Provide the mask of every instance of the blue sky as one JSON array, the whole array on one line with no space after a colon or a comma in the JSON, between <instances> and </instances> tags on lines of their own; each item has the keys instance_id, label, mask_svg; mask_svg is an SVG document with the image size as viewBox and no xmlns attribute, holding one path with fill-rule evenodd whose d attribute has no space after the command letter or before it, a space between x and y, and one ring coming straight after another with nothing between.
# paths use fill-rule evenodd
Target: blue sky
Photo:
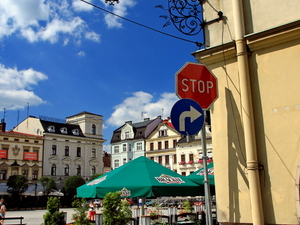
<instances>
[{"instance_id":1,"label":"blue sky","mask_svg":"<svg viewBox=\"0 0 300 225\"><path fill-rule=\"evenodd\" d=\"M161 115L165 118L169 116L172 107L178 98L175 94L175 74L187 61L196 62L191 53L199 49L195 44L167 36L110 14L89 5L79 0L0 0L0 113L1 120L5 116L8 131L26 118L29 110L29 115L38 116L45 116L62 119L84 111L102 115L104 119L104 128L105 150L109 150L109 144L113 131L126 121L140 122L142 118L142 111L144 118L154 118ZM90 0L91 3L120 16L168 34L192 41L200 41L200 35L190 36L185 35L178 31L173 24L163 27L167 21L159 16L168 14L168 12L154 6L161 5L168 8L168 0L153 0L149 1L121 0L119 4L112 6L99 0Z\"/></svg>"}]
</instances>

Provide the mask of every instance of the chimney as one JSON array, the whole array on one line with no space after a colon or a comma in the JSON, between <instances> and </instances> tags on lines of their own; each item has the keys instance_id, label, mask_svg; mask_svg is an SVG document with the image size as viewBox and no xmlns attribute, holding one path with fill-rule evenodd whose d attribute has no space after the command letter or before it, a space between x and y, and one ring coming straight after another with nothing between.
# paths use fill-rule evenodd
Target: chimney
<instances>
[{"instance_id":1,"label":"chimney","mask_svg":"<svg viewBox=\"0 0 300 225\"><path fill-rule=\"evenodd\" d=\"M0 131L5 132L6 130L6 122L5 124L4 119L1 119L0 127Z\"/></svg>"},{"instance_id":2,"label":"chimney","mask_svg":"<svg viewBox=\"0 0 300 225\"><path fill-rule=\"evenodd\" d=\"M131 125L132 123L132 121L126 121L125 124L127 124Z\"/></svg>"},{"instance_id":3,"label":"chimney","mask_svg":"<svg viewBox=\"0 0 300 225\"><path fill-rule=\"evenodd\" d=\"M144 121L149 121L151 119L149 118L144 118Z\"/></svg>"}]
</instances>

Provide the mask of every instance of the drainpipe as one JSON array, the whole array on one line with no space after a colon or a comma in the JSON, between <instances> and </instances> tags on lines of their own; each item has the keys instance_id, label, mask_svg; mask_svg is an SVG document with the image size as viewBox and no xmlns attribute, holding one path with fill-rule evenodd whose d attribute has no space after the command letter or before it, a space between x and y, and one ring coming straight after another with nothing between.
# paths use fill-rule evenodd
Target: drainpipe
<instances>
[{"instance_id":1,"label":"drainpipe","mask_svg":"<svg viewBox=\"0 0 300 225\"><path fill-rule=\"evenodd\" d=\"M255 135L253 113L252 96L251 91L248 58L246 49L246 45L244 37L245 35L244 22L242 0L232 0L233 6L233 10L235 30L236 48L237 54L238 72L240 77L241 93L242 117L242 121L244 129L245 141L246 155L249 186L252 216L253 225L264 225L264 220L262 202L260 183L259 176L259 170L257 152L256 144L255 139Z\"/></svg>"}]
</instances>

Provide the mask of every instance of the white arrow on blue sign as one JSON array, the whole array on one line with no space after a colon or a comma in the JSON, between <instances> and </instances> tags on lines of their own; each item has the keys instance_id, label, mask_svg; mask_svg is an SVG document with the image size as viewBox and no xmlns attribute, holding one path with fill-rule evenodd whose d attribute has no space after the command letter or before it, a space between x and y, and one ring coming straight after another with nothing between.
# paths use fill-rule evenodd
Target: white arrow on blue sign
<instances>
[{"instance_id":1,"label":"white arrow on blue sign","mask_svg":"<svg viewBox=\"0 0 300 225\"><path fill-rule=\"evenodd\" d=\"M177 101L172 108L171 113L171 117L172 123L175 129L180 133L184 135L193 135L198 133L201 129L204 123L204 114L203 110L199 104L195 101L191 99L182 99L178 101Z\"/></svg>"}]
</instances>

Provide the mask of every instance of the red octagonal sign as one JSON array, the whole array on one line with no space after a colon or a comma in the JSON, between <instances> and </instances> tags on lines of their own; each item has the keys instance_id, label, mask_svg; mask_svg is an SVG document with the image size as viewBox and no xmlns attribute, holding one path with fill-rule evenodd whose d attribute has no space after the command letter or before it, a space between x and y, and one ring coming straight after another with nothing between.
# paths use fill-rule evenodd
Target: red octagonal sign
<instances>
[{"instance_id":1,"label":"red octagonal sign","mask_svg":"<svg viewBox=\"0 0 300 225\"><path fill-rule=\"evenodd\" d=\"M199 103L201 107L206 111L218 97L217 79L211 71L204 65L197 63L187 62L176 74L176 93L179 98L186 98L191 99Z\"/></svg>"}]
</instances>

